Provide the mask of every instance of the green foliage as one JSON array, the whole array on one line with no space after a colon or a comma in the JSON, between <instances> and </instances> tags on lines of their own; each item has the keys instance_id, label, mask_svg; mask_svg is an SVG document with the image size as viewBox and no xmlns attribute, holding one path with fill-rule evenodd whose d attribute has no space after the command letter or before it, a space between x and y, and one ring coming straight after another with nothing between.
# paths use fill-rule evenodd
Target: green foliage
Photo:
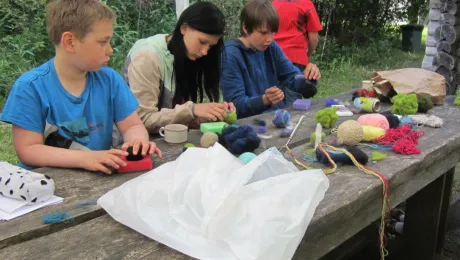
<instances>
[{"instance_id":1,"label":"green foliage","mask_svg":"<svg viewBox=\"0 0 460 260\"><path fill-rule=\"evenodd\" d=\"M394 114L403 115L401 116L411 115L416 113L418 109L418 102L416 94L405 94L399 93L401 94L398 94L392 98L393 104L391 107L391 112Z\"/></svg>"},{"instance_id":2,"label":"green foliage","mask_svg":"<svg viewBox=\"0 0 460 260\"><path fill-rule=\"evenodd\" d=\"M417 24L419 20L419 16L423 16L427 14L428 10L428 0L408 0L407 3L407 15L408 23L411 24Z\"/></svg>"},{"instance_id":3,"label":"green foliage","mask_svg":"<svg viewBox=\"0 0 460 260\"><path fill-rule=\"evenodd\" d=\"M316 122L321 124L323 128L328 129L334 127L338 119L338 117L336 113L337 109L336 107L329 107L320 110L315 114L315 118Z\"/></svg>"}]
</instances>

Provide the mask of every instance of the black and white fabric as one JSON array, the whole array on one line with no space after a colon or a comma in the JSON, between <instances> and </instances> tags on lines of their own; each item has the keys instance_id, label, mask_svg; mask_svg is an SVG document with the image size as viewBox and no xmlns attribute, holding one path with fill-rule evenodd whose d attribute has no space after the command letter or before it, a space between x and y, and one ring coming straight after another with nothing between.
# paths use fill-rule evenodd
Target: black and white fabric
<instances>
[{"instance_id":1,"label":"black and white fabric","mask_svg":"<svg viewBox=\"0 0 460 260\"><path fill-rule=\"evenodd\" d=\"M46 201L54 195L55 187L54 179L46 175L29 171L19 167L10 164L6 162L0 161L0 196L2 196L23 201L27 201L27 205L32 205Z\"/></svg>"}]
</instances>

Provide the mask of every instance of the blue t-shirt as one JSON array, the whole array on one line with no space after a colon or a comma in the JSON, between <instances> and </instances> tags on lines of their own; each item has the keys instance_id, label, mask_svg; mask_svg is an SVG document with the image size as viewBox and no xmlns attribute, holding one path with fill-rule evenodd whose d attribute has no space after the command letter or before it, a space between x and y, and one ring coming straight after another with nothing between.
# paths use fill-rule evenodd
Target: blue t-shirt
<instances>
[{"instance_id":1,"label":"blue t-shirt","mask_svg":"<svg viewBox=\"0 0 460 260\"><path fill-rule=\"evenodd\" d=\"M88 72L85 90L79 97L74 96L65 89L58 78L54 65L54 58L40 66L25 73L18 78L12 88L2 112L1 120L31 131L43 134L45 145L72 149L75 145L94 150L106 150L111 148L112 142L112 131L115 123L122 120L134 112L139 105L135 97L119 74L109 67L105 67L95 72ZM31 169L21 162L20 167Z\"/></svg>"}]
</instances>

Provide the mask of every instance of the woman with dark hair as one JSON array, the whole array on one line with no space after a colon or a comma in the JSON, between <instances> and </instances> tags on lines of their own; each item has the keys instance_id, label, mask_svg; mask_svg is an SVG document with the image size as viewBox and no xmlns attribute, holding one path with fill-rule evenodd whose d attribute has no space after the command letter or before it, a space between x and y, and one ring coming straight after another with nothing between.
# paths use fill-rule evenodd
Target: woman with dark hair
<instances>
[{"instance_id":1,"label":"woman with dark hair","mask_svg":"<svg viewBox=\"0 0 460 260\"><path fill-rule=\"evenodd\" d=\"M176 123L188 125L205 121L222 121L226 119L228 110L236 111L233 103L219 102L220 57L223 46L223 36L225 25L224 14L214 5L207 2L198 2L185 9L179 18L174 31L172 35L164 34L159 34L143 39L138 40L130 50L126 61L123 76L140 103L138 112L146 128L151 132L155 132L161 127L172 123ZM210 103L202 103L205 94Z\"/></svg>"}]
</instances>

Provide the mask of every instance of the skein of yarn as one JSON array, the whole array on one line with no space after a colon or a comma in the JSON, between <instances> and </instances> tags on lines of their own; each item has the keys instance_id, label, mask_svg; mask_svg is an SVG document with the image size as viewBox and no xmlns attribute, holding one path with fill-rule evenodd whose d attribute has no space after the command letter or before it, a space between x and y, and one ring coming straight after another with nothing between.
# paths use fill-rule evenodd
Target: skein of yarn
<instances>
[{"instance_id":1,"label":"skein of yarn","mask_svg":"<svg viewBox=\"0 0 460 260\"><path fill-rule=\"evenodd\" d=\"M348 120L339 125L339 126L337 130L337 136L339 144L350 145L350 146L358 144L363 138L363 129L361 125L356 121L352 120Z\"/></svg>"},{"instance_id":2,"label":"skein of yarn","mask_svg":"<svg viewBox=\"0 0 460 260\"><path fill-rule=\"evenodd\" d=\"M367 125L381 128L385 130L388 130L390 127L390 125L387 118L384 115L376 113L372 113L374 114L365 114L360 116L356 121L362 125Z\"/></svg>"},{"instance_id":3,"label":"skein of yarn","mask_svg":"<svg viewBox=\"0 0 460 260\"><path fill-rule=\"evenodd\" d=\"M413 119L413 120L417 126L428 126L432 127L437 128L441 127L443 123L443 120L440 118L434 115L426 116L428 115L410 115L409 117Z\"/></svg>"}]
</instances>

